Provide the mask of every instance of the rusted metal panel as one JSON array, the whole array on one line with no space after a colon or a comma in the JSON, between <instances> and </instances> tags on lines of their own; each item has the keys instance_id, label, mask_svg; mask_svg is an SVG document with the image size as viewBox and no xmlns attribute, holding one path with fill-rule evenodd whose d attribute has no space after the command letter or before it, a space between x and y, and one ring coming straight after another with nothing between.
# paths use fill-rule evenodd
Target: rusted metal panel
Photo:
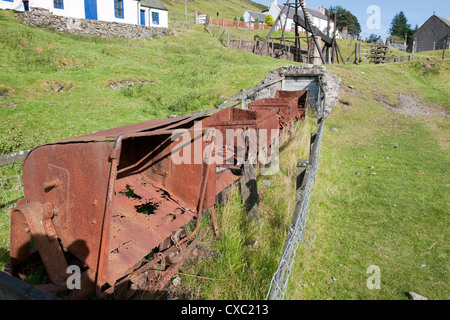
<instances>
[{"instance_id":1,"label":"rusted metal panel","mask_svg":"<svg viewBox=\"0 0 450 320\"><path fill-rule=\"evenodd\" d=\"M253 111L271 110L276 109L280 118L280 128L289 129L296 118L298 113L297 111L298 107L297 101L295 99L285 98L265 98L249 103L249 110Z\"/></svg>"},{"instance_id":2,"label":"rusted metal panel","mask_svg":"<svg viewBox=\"0 0 450 320\"><path fill-rule=\"evenodd\" d=\"M192 154L192 163L175 165L171 160L171 151L179 142L170 140L174 129L178 126L189 128L195 118L183 118L149 122L62 141L36 148L29 155L24 163L23 176L25 199L22 207L18 206L16 210L17 222L11 224L11 235L21 235L11 242L11 266L14 267L27 258L30 233L33 238L45 239L37 244L41 257L49 262L45 266L53 282L65 280L57 278L63 265L54 259L55 253L39 244L44 240L56 243L60 240L62 247L73 254L91 270L96 271L96 282L98 291L105 284L113 285L117 280L133 270L144 257L175 231L191 220L200 210L209 208L215 204L215 167L207 167L208 179L203 194L200 187L204 178L205 163L194 163ZM204 131L193 134L189 143L199 140L202 155L207 143L203 138ZM33 232L41 224L43 231ZM129 132L132 128L138 132ZM28 214L30 210L37 213Z\"/></svg>"},{"instance_id":3,"label":"rusted metal panel","mask_svg":"<svg viewBox=\"0 0 450 320\"><path fill-rule=\"evenodd\" d=\"M298 113L297 118L299 119L303 119L305 115L306 108L308 100L308 96L309 90L302 90L290 91L278 90L275 98L290 99L296 99L298 102Z\"/></svg>"}]
</instances>

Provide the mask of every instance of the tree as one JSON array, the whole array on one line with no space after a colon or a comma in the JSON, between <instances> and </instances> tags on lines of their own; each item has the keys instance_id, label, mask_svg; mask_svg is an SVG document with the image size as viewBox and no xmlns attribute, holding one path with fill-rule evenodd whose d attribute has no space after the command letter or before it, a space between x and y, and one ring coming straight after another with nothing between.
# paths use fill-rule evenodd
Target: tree
<instances>
[{"instance_id":1,"label":"tree","mask_svg":"<svg viewBox=\"0 0 450 320\"><path fill-rule=\"evenodd\" d=\"M407 38L407 43L411 43L413 39L413 35L415 31L416 30L412 29L410 24L408 24L408 21L403 11L401 11L395 15L391 23L391 28L390 26L389 32L391 36L396 36L403 39Z\"/></svg>"},{"instance_id":2,"label":"tree","mask_svg":"<svg viewBox=\"0 0 450 320\"><path fill-rule=\"evenodd\" d=\"M265 23L266 24L270 26L272 26L274 24L274 20L272 16L272 15L269 14L266 16Z\"/></svg>"},{"instance_id":3,"label":"tree","mask_svg":"<svg viewBox=\"0 0 450 320\"><path fill-rule=\"evenodd\" d=\"M349 11L345 9L341 6L329 6L331 7L325 11L326 15L331 19L329 20L334 21L335 12L337 17L337 29L342 32L343 27L347 27L349 33L355 34L359 36L361 32L361 27L359 22L356 16L355 16Z\"/></svg>"}]
</instances>

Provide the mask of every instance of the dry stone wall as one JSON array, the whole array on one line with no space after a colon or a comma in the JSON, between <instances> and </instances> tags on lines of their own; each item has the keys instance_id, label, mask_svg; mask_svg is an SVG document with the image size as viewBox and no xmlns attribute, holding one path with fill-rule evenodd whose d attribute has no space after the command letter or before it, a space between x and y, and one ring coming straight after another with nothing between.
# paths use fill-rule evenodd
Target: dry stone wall
<instances>
[{"instance_id":1,"label":"dry stone wall","mask_svg":"<svg viewBox=\"0 0 450 320\"><path fill-rule=\"evenodd\" d=\"M18 13L16 14L22 19L23 23L30 26L37 27L60 32L68 32L76 34L89 35L93 35L103 37L116 37L132 39L151 39L173 34L168 28L157 28L139 25L83 19L58 16L47 12L33 11L26 12Z\"/></svg>"}]
</instances>

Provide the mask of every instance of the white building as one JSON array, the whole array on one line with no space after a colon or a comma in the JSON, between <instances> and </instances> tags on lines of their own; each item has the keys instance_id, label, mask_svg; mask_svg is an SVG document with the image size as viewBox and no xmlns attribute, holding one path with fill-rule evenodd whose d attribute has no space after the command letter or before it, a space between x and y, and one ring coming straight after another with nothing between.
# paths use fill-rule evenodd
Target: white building
<instances>
[{"instance_id":1,"label":"white building","mask_svg":"<svg viewBox=\"0 0 450 320\"><path fill-rule=\"evenodd\" d=\"M160 0L29 0L30 11L35 10L44 10L56 15L68 17L77 18L134 24L139 24L154 27L159 27L168 28L168 10ZM19 11L24 11L22 0L0 0L0 9L9 9Z\"/></svg>"},{"instance_id":2,"label":"white building","mask_svg":"<svg viewBox=\"0 0 450 320\"><path fill-rule=\"evenodd\" d=\"M244 13L243 17L245 22L250 22L254 23L256 22L260 23L264 23L267 15L267 13L262 13L249 10L248 10Z\"/></svg>"},{"instance_id":3,"label":"white building","mask_svg":"<svg viewBox=\"0 0 450 320\"><path fill-rule=\"evenodd\" d=\"M281 11L281 18L277 28L280 29L283 27L285 22L286 22L285 30L294 30L295 26L294 21L295 9L287 7L283 9L284 5L279 5L276 0L272 0L271 6L268 11L264 12L266 14L271 14L275 22ZM325 34L327 34L328 18L325 14L325 9L323 5L319 10L315 10L307 7L307 11L311 14L313 25ZM330 34L332 34L334 30L334 22L330 20ZM303 11L299 7L298 14L303 18ZM300 31L304 31L303 28L299 28Z\"/></svg>"}]
</instances>

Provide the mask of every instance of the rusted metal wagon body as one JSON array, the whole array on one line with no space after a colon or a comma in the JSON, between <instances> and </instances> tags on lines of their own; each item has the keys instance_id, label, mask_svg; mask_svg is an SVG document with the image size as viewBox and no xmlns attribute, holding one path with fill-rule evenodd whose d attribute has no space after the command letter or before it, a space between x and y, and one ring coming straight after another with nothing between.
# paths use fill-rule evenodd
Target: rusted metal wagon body
<instances>
[{"instance_id":1,"label":"rusted metal wagon body","mask_svg":"<svg viewBox=\"0 0 450 320\"><path fill-rule=\"evenodd\" d=\"M268 152L273 140L277 138L279 124L276 110L264 110L256 112L234 108L226 108L209 116L203 120L202 127L216 128L216 153L218 169L216 180L216 193L219 195L222 191L227 189L231 184L240 178L241 171L237 173L234 169L241 170L240 165L249 160L249 149L254 148L254 156L257 157L257 151L261 148L264 152ZM221 138L217 137L220 131ZM253 143L252 147L248 146Z\"/></svg>"},{"instance_id":2,"label":"rusted metal wagon body","mask_svg":"<svg viewBox=\"0 0 450 320\"><path fill-rule=\"evenodd\" d=\"M254 111L245 110L233 108L227 108L215 113L204 120L204 125L208 127L212 127L221 132L224 149L232 145L239 148L243 148L247 150L249 146L249 139L252 139L251 143L258 144L253 147L260 148L259 144L262 144L261 148L266 147L270 147L271 143L278 136L274 131L278 130L279 122L277 114L277 110L271 110L267 109ZM232 153L237 153L241 150L232 150ZM216 143L220 143L219 139L216 139Z\"/></svg>"},{"instance_id":3,"label":"rusted metal wagon body","mask_svg":"<svg viewBox=\"0 0 450 320\"><path fill-rule=\"evenodd\" d=\"M265 98L249 103L249 110L257 112L277 110L279 121L280 129L289 130L297 117L298 113L298 104L296 100L291 98Z\"/></svg>"},{"instance_id":4,"label":"rusted metal wagon body","mask_svg":"<svg viewBox=\"0 0 450 320\"><path fill-rule=\"evenodd\" d=\"M63 285L67 277L67 263L64 256L65 251L70 252L88 268L86 280L90 286L94 285L100 295L101 288L113 286L117 281L139 267L147 255L191 220L203 209L211 208L215 202L214 190L216 169L214 164L196 163L177 165L171 160L171 153L180 143L171 139L174 129L191 127L194 118L182 118L157 120L66 140L36 148L29 155L24 163L23 176L25 199L20 200L12 213L11 230L11 269L28 259L31 234L50 278L56 286ZM199 140L202 154L208 151L212 142L204 142L203 131L198 135L193 134L189 144Z\"/></svg>"},{"instance_id":5,"label":"rusted metal wagon body","mask_svg":"<svg viewBox=\"0 0 450 320\"><path fill-rule=\"evenodd\" d=\"M22 177L25 197L19 200L11 215L10 263L6 271L16 275L20 266L30 259L31 237L52 283L43 288L53 293L67 289L68 255L77 260L82 269L82 290L72 290L70 298L77 299L94 292L101 297L127 287L130 282L145 290L152 285L156 291L163 288L195 246L189 242L199 229L202 211L211 209L215 232L219 235L213 206L218 202L218 195L242 176L243 163L249 162L251 132L257 140L256 150L268 153L272 142L278 137L278 129L289 129L298 117L299 105L306 105L307 93L281 93L275 99L262 99L249 104L250 110L227 108L209 115L189 116L150 121L64 140L35 148L25 160ZM186 225L195 222L195 229L186 235ZM239 160L239 148L243 148L243 158ZM233 133L228 141L228 131Z\"/></svg>"},{"instance_id":6,"label":"rusted metal wagon body","mask_svg":"<svg viewBox=\"0 0 450 320\"><path fill-rule=\"evenodd\" d=\"M296 99L298 103L298 113L297 118L300 119L304 119L305 115L306 108L308 100L308 96L309 90L286 91L279 90L281 91L277 91L276 96L275 98L290 99Z\"/></svg>"}]
</instances>

